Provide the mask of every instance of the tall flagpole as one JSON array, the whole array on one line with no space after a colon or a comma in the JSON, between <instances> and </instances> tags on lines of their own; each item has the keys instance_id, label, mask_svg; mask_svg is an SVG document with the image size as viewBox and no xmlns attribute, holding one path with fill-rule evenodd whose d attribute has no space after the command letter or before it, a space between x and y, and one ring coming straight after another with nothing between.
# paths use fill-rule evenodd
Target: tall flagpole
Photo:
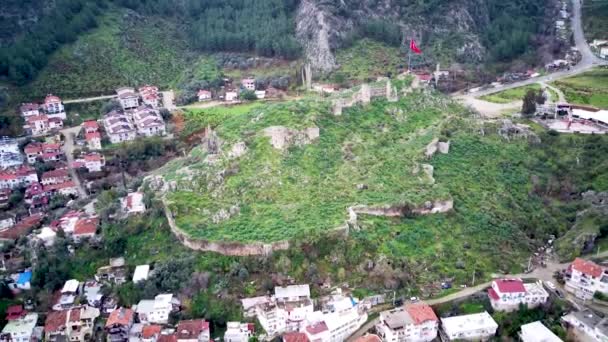
<instances>
[{"instance_id":1,"label":"tall flagpole","mask_svg":"<svg viewBox=\"0 0 608 342\"><path fill-rule=\"evenodd\" d=\"M408 72L411 72L411 43L412 41L411 38L409 43L408 50Z\"/></svg>"}]
</instances>

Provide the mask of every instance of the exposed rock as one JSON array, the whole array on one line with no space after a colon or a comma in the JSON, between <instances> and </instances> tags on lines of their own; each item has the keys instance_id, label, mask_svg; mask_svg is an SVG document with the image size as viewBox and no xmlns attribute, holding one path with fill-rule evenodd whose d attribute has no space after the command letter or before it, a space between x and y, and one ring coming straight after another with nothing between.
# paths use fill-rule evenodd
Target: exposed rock
<instances>
[{"instance_id":1,"label":"exposed rock","mask_svg":"<svg viewBox=\"0 0 608 342\"><path fill-rule=\"evenodd\" d=\"M450 212L453 208L453 200L449 200L432 202L430 201L425 202L424 206L420 208L416 208L411 211L416 214L423 215L441 213Z\"/></svg>"},{"instance_id":2,"label":"exposed rock","mask_svg":"<svg viewBox=\"0 0 608 342\"><path fill-rule=\"evenodd\" d=\"M422 169L425 175L428 179L431 184L435 184L435 180L433 176L434 174L434 168L432 165L428 164L422 164Z\"/></svg>"},{"instance_id":3,"label":"exposed rock","mask_svg":"<svg viewBox=\"0 0 608 342\"><path fill-rule=\"evenodd\" d=\"M357 190L361 191L362 190L366 190L368 189L368 185L364 184L357 184Z\"/></svg>"},{"instance_id":4,"label":"exposed rock","mask_svg":"<svg viewBox=\"0 0 608 342\"><path fill-rule=\"evenodd\" d=\"M296 37L301 42L304 47L307 58L312 64L314 68L323 72L327 72L336 68L336 62L330 46L330 31L332 29L326 19L327 13L318 7L315 0L302 0L298 9L296 16Z\"/></svg>"},{"instance_id":5,"label":"exposed rock","mask_svg":"<svg viewBox=\"0 0 608 342\"><path fill-rule=\"evenodd\" d=\"M436 153L438 149L438 145L439 139L435 138L426 146L425 150L425 154L426 158L430 158Z\"/></svg>"},{"instance_id":6,"label":"exposed rock","mask_svg":"<svg viewBox=\"0 0 608 342\"><path fill-rule=\"evenodd\" d=\"M540 138L531 130L529 125L521 124L515 124L510 120L506 119L502 121L502 125L498 130L498 134L502 137L507 140L516 139L527 139L533 143L541 143Z\"/></svg>"},{"instance_id":7,"label":"exposed rock","mask_svg":"<svg viewBox=\"0 0 608 342\"><path fill-rule=\"evenodd\" d=\"M440 142L442 141L438 142L438 151L443 154L447 154L449 153L450 145L450 141L444 142Z\"/></svg>"},{"instance_id":8,"label":"exposed rock","mask_svg":"<svg viewBox=\"0 0 608 342\"><path fill-rule=\"evenodd\" d=\"M270 137L270 143L274 148L282 150L287 148L293 144L300 146L312 143L316 139L319 137L319 128L315 127L307 128L301 131L292 129L282 126L272 126L264 129L264 136Z\"/></svg>"},{"instance_id":9,"label":"exposed rock","mask_svg":"<svg viewBox=\"0 0 608 342\"><path fill-rule=\"evenodd\" d=\"M247 147L245 143L243 142L239 142L234 145L233 145L231 150L228 155L228 157L232 159L234 158L238 158L245 154L247 151Z\"/></svg>"}]
</instances>

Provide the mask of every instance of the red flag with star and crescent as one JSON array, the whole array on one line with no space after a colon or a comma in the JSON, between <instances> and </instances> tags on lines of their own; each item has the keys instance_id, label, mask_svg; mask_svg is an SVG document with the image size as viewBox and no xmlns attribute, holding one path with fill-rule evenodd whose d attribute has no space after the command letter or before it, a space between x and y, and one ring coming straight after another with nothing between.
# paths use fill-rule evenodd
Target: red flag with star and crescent
<instances>
[{"instance_id":1,"label":"red flag with star and crescent","mask_svg":"<svg viewBox=\"0 0 608 342\"><path fill-rule=\"evenodd\" d=\"M417 46L415 41L416 40L412 39L410 41L410 47L409 45L410 50L416 54L421 54L422 52Z\"/></svg>"}]
</instances>

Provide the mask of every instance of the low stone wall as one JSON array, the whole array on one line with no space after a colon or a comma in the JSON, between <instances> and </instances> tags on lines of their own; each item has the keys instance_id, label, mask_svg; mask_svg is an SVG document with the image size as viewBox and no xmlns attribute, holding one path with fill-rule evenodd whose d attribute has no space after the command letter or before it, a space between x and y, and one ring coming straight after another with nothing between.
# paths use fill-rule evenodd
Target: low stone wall
<instances>
[{"instance_id":1,"label":"low stone wall","mask_svg":"<svg viewBox=\"0 0 608 342\"><path fill-rule=\"evenodd\" d=\"M368 104L372 98L381 97L387 98L389 101L394 102L398 100L398 94L393 88L389 79L384 86L371 86L368 84L362 84L360 90L354 93L350 98L345 98L335 99L332 103L333 115L341 115L344 107L345 108L351 107L357 104Z\"/></svg>"},{"instance_id":2,"label":"low stone wall","mask_svg":"<svg viewBox=\"0 0 608 342\"><path fill-rule=\"evenodd\" d=\"M271 254L276 251L289 249L289 241L280 241L272 243L262 243L258 242L252 243L227 242L211 241L199 239L194 239L189 236L178 227L173 219L173 215L164 198L162 200L164 209L171 231L182 244L191 249L201 251L214 252L230 256L253 256L262 255L266 256Z\"/></svg>"}]
</instances>

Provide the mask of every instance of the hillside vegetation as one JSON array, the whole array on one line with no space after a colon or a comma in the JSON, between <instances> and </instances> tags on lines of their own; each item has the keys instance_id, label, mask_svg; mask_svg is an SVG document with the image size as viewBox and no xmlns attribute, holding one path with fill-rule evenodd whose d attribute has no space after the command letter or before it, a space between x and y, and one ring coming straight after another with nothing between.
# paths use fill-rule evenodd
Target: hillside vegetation
<instances>
[{"instance_id":1,"label":"hillside vegetation","mask_svg":"<svg viewBox=\"0 0 608 342\"><path fill-rule=\"evenodd\" d=\"M577 104L590 105L600 108L608 109L608 69L602 69L595 69L578 75L563 79L554 82L555 85L563 91L567 101Z\"/></svg>"},{"instance_id":2,"label":"hillside vegetation","mask_svg":"<svg viewBox=\"0 0 608 342\"><path fill-rule=\"evenodd\" d=\"M171 162L158 172L170 183L175 182L176 189L166 194L179 227L194 238L227 241L311 241L316 245L326 238L348 218L347 208L357 204L370 206L399 205L412 208L427 201L450 198L454 200L454 211L444 214L387 218L358 215L358 229L351 229L346 244L355 245L361 256L374 259L381 254L401 263L421 277L419 282L432 281L440 276L456 276L461 279L474 270L482 276L497 271L520 272L528 253L550 235L562 236L571 226L579 206L576 194L588 189L602 191L608 188L605 173L595 171L601 164L590 154L600 137L576 137L577 154L560 155L556 149L570 142L570 138L541 133L541 144L531 144L525 139L506 140L497 134L500 124L475 124L466 111L444 98L416 93L395 103L374 100L370 106L350 108L341 116L333 116L325 103L311 100L206 111L191 111L186 114L191 127L185 134L195 133L197 128L212 127L218 139L222 151L218 157L208 155L209 140L194 148L188 157ZM320 138L308 143L278 151L262 133L265 128L279 125L298 130L313 127L320 127ZM424 147L435 137L451 141L450 153L437 155L428 161L423 155ZM247 151L240 157L228 157L237 141L245 143ZM425 162L434 166L433 179L416 167ZM424 276L420 269L433 269L433 276Z\"/></svg>"}]
</instances>

